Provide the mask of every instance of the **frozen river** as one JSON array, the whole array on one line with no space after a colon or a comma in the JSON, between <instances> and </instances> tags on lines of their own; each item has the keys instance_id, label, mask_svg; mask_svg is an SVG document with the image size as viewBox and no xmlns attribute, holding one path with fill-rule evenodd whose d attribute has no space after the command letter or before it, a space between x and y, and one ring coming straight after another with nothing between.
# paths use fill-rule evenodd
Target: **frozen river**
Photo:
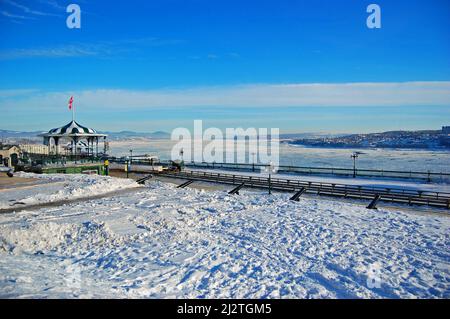
<instances>
[{"instance_id":1,"label":"frozen river","mask_svg":"<svg viewBox=\"0 0 450 319\"><path fill-rule=\"evenodd\" d=\"M371 149L369 150L357 150L363 152L358 159L358 167L362 169L374 169L412 171L426 171L450 173L450 151L440 150L405 150ZM280 143L280 165L323 167L331 167L352 168L352 160L350 156L355 149L321 148L315 148L291 145L284 143ZM117 156L124 156L129 155L129 150L132 149L134 155L149 154L156 155L162 160L170 159L171 150L177 141L165 140L144 140L122 141L114 141L110 142L111 154Z\"/></svg>"}]
</instances>

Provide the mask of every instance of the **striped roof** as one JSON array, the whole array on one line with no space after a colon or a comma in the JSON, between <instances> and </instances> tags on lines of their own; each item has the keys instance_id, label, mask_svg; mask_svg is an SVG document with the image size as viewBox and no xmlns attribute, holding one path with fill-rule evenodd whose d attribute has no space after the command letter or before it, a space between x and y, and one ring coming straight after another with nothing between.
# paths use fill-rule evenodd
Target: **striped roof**
<instances>
[{"instance_id":1,"label":"striped roof","mask_svg":"<svg viewBox=\"0 0 450 319\"><path fill-rule=\"evenodd\" d=\"M59 134L63 135L74 134L97 134L97 131L91 128L88 128L81 125L75 121L71 121L71 122L61 127L52 129L47 133L52 134Z\"/></svg>"}]
</instances>

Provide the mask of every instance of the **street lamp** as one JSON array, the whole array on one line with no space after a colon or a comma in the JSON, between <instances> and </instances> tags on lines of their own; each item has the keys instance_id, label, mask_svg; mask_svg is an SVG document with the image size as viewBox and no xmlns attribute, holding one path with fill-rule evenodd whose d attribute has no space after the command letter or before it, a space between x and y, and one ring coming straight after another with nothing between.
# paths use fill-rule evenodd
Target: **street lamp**
<instances>
[{"instance_id":1,"label":"street lamp","mask_svg":"<svg viewBox=\"0 0 450 319\"><path fill-rule=\"evenodd\" d=\"M264 167L264 172L269 174L269 180L268 178L269 186L269 196L272 192L271 191L271 175L272 173L276 173L276 168L273 162L269 162L267 166Z\"/></svg>"},{"instance_id":2,"label":"street lamp","mask_svg":"<svg viewBox=\"0 0 450 319\"><path fill-rule=\"evenodd\" d=\"M132 163L132 156L133 150L130 149L130 166Z\"/></svg>"},{"instance_id":3,"label":"street lamp","mask_svg":"<svg viewBox=\"0 0 450 319\"><path fill-rule=\"evenodd\" d=\"M184 152L183 148L181 148L179 152L180 158L181 156L181 161L184 162L183 156Z\"/></svg>"},{"instance_id":4,"label":"street lamp","mask_svg":"<svg viewBox=\"0 0 450 319\"><path fill-rule=\"evenodd\" d=\"M356 178L357 171L356 168L356 160L359 156L360 155L365 153L359 152L352 152L354 153L350 156L353 160L353 178Z\"/></svg>"},{"instance_id":5,"label":"street lamp","mask_svg":"<svg viewBox=\"0 0 450 319\"><path fill-rule=\"evenodd\" d=\"M253 151L252 156L253 160L252 161L252 170L254 173L255 169L255 154Z\"/></svg>"}]
</instances>

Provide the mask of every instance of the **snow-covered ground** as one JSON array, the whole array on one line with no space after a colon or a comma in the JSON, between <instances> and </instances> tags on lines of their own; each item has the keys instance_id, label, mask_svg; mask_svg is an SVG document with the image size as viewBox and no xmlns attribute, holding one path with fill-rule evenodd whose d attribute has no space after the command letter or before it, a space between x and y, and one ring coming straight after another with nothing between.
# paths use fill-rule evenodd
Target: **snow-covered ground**
<instances>
[{"instance_id":1,"label":"snow-covered ground","mask_svg":"<svg viewBox=\"0 0 450 319\"><path fill-rule=\"evenodd\" d=\"M130 179L117 179L106 176L88 175L79 174L68 177L63 174L42 174L42 175L30 173L19 172L14 175L21 177L30 177L45 180L45 183L40 183L35 185L16 188L0 189L0 209L36 204L47 203L64 200L75 199L104 194L110 192L139 186L136 182Z\"/></svg>"},{"instance_id":2,"label":"snow-covered ground","mask_svg":"<svg viewBox=\"0 0 450 319\"><path fill-rule=\"evenodd\" d=\"M355 204L328 201L323 199L304 198L299 202L288 201L289 194L266 195L261 193L244 192L237 196L231 196L223 191L204 191L193 189L177 189L175 185L155 181L130 193L37 210L0 215L0 297L54 297L58 298L87 297L165 297L284 298L383 298L450 297L450 216L441 214L428 214L381 209L377 211L369 210ZM75 175L60 176L68 184L83 184L85 179ZM110 178L110 183L118 183L127 181Z\"/></svg>"}]
</instances>

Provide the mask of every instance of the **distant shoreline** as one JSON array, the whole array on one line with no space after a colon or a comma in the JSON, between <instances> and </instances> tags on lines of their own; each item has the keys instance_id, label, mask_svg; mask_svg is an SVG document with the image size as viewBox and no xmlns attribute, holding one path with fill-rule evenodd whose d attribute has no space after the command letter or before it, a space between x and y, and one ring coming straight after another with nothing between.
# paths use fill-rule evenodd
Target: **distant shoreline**
<instances>
[{"instance_id":1,"label":"distant shoreline","mask_svg":"<svg viewBox=\"0 0 450 319\"><path fill-rule=\"evenodd\" d=\"M291 146L298 147L310 148L315 149L339 149L343 150L347 149L352 150L354 149L359 150L381 150L385 149L387 150L410 151L441 151L450 152L450 147L411 147L407 148L399 147L388 147L390 146L382 147L372 147L345 145L312 145L296 143L291 141L284 140L280 142Z\"/></svg>"}]
</instances>

